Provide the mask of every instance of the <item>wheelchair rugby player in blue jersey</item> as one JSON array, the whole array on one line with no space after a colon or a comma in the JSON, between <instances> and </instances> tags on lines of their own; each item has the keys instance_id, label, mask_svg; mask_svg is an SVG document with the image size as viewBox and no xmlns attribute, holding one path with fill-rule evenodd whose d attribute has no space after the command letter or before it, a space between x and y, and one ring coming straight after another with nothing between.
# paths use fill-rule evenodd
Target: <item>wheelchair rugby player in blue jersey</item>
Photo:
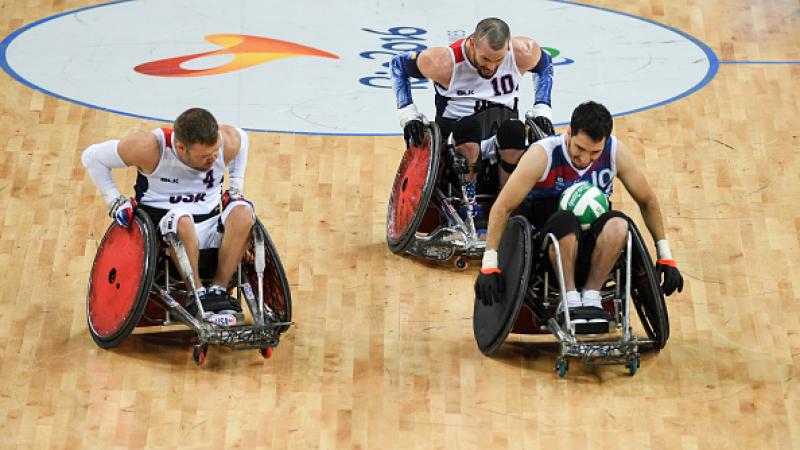
<instances>
[{"instance_id":1,"label":"wheelchair rugby player in blue jersey","mask_svg":"<svg viewBox=\"0 0 800 450\"><path fill-rule=\"evenodd\" d=\"M553 332L560 344L555 370L563 377L566 373L568 356L581 358L587 364L625 364L633 375L638 370L640 349L663 349L669 334L668 316L663 296L683 289L683 280L666 239L661 209L656 196L627 147L612 134L613 119L604 105L589 101L580 105L574 110L567 132L537 141L524 155L495 202L490 214L488 232L481 270L475 284L474 333L480 349L486 354L493 354L510 332L523 333ZM601 213L592 223L582 227L574 210L559 209L562 194L577 183L591 183L598 194L611 197L614 178L618 178L638 205L645 223L655 243L658 258L654 265L634 223L622 212L611 209ZM631 305L637 310L647 337L634 337L631 322Z\"/></svg>"}]
</instances>

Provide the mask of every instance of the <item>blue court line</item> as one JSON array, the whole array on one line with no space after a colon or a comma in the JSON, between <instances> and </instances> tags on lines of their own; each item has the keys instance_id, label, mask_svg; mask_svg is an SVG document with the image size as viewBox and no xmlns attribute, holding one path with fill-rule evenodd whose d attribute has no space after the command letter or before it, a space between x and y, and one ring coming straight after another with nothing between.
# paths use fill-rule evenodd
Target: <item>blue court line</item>
<instances>
[{"instance_id":1,"label":"blue court line","mask_svg":"<svg viewBox=\"0 0 800 450\"><path fill-rule=\"evenodd\" d=\"M41 24L69 14L75 14L86 10L133 1L134 0L112 0L108 2L64 12L44 18L24 26L5 37L0 44L0 67L14 79L22 84L52 97L90 108L136 118L164 122L173 122L175 119L169 119L137 114L91 104L56 93L34 84L21 76L11 68L6 56L10 44L25 31ZM659 107L686 97L701 89L714 78L721 63L712 49L702 41L680 30L653 20L627 13L607 8L585 4L570 0L550 0L554 2L599 10L632 18L663 28L682 36L693 43L702 50L705 54L709 63L709 68L703 79L694 86L682 93L662 101L641 107L612 114L615 118ZM373 132L363 133L318 132L249 128L244 128L249 131L306 135L341 136L402 136L403 132L393 133L377 133ZM557 126L567 125L568 122L553 124Z\"/></svg>"},{"instance_id":2,"label":"blue court line","mask_svg":"<svg viewBox=\"0 0 800 450\"><path fill-rule=\"evenodd\" d=\"M748 64L757 64L778 65L789 65L800 64L800 61L719 61L719 64L739 64L743 65Z\"/></svg>"}]
</instances>

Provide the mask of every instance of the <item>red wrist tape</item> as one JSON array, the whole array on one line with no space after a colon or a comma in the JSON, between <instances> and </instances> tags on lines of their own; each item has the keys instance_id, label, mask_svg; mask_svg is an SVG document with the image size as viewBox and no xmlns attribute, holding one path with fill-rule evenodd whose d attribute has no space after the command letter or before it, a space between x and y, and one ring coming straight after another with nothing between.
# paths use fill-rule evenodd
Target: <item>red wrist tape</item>
<instances>
[{"instance_id":1,"label":"red wrist tape","mask_svg":"<svg viewBox=\"0 0 800 450\"><path fill-rule=\"evenodd\" d=\"M661 260L657 260L657 264L659 264L669 266L675 268L677 267L677 264L675 260L671 259L659 259Z\"/></svg>"},{"instance_id":2,"label":"red wrist tape","mask_svg":"<svg viewBox=\"0 0 800 450\"><path fill-rule=\"evenodd\" d=\"M488 274L501 273L500 269L498 268L489 268L483 269L483 268L479 271L482 273L488 275Z\"/></svg>"}]
</instances>

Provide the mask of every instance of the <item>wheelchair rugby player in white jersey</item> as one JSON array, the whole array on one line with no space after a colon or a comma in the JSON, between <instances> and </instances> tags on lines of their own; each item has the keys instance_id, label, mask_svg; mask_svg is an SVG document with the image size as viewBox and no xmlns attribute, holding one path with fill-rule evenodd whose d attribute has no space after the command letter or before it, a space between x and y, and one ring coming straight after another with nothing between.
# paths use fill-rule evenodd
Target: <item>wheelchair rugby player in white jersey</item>
<instances>
[{"instance_id":1,"label":"wheelchair rugby player in white jersey","mask_svg":"<svg viewBox=\"0 0 800 450\"><path fill-rule=\"evenodd\" d=\"M478 23L473 34L448 46L405 52L392 58L391 70L400 123L403 129L407 150L398 172L395 191L390 200L387 236L390 249L441 261L454 255L454 246L459 254L476 258L483 253L483 235L492 201L518 162L529 142L553 134L551 103L553 68L551 56L531 38L511 35L508 25L499 18L485 18ZM436 118L433 124L416 107L411 96L410 77L432 79L436 93ZM519 86L526 72L531 72L536 93L532 110L527 113L525 122L518 120L518 97ZM438 210L440 227L431 231L428 219L423 220L430 197L434 198L432 208ZM440 157L447 159L440 179L435 181ZM412 215L402 208L418 210Z\"/></svg>"},{"instance_id":2,"label":"wheelchair rugby player in white jersey","mask_svg":"<svg viewBox=\"0 0 800 450\"><path fill-rule=\"evenodd\" d=\"M109 214L120 227L131 227L135 208L141 208L149 215L168 247L170 255L177 267L182 268L179 253L185 253L191 273L181 270L192 286L186 307L190 314L220 326L232 325L241 320L241 307L227 292L230 281L245 252L255 219L253 206L242 194L249 142L247 134L241 129L227 125L219 126L211 113L201 108L192 108L182 113L175 122L174 129L159 128L149 132L138 132L119 140L112 140L90 146L83 152L82 161L109 207ZM134 166L138 169L135 198L122 197L111 175L111 169ZM198 264L200 250L218 248L216 271L208 287L202 286ZM229 189L222 195L222 188L225 169L230 167ZM186 252L175 252L181 246ZM224 208L220 212L220 200Z\"/></svg>"}]
</instances>

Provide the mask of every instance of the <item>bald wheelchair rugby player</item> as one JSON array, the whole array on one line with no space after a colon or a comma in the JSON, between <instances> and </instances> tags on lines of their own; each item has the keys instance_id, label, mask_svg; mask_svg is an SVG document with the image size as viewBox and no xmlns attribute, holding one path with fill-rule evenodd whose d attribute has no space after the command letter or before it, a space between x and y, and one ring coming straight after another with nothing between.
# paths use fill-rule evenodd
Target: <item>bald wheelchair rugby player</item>
<instances>
[{"instance_id":1,"label":"bald wheelchair rugby player","mask_svg":"<svg viewBox=\"0 0 800 450\"><path fill-rule=\"evenodd\" d=\"M200 108L191 108L182 113L174 123L174 129L158 128L150 132L138 132L119 140L112 140L89 146L82 155L82 161L109 208L109 214L120 227L131 226L134 208L141 208L149 215L162 237L176 236L186 250L203 314L192 293L186 309L197 318L222 326L235 324L235 315L242 312L240 305L227 294L227 287L244 254L255 218L253 206L242 194L250 140L244 130L228 125L218 125L212 113ZM209 287L203 287L198 270L199 250L219 248L216 272ZM132 167L138 170L134 199L121 195L112 176L112 169ZM221 194L226 167L230 173L228 190ZM169 250L176 267L181 267L171 246Z\"/></svg>"},{"instance_id":2,"label":"bald wheelchair rugby player","mask_svg":"<svg viewBox=\"0 0 800 450\"><path fill-rule=\"evenodd\" d=\"M610 197L615 177L619 179L638 205L646 225L655 242L657 253L656 271L663 293L668 296L683 289L683 279L672 255L665 234L662 213L656 196L627 147L611 134L613 121L610 113L603 105L590 101L578 106L573 112L569 127L565 133L543 139L532 145L524 155L491 209L486 247L480 272L475 284L475 296L487 305L499 300L506 284L513 284L515 280L505 280L498 266L498 249L509 215L516 210L523 213L537 231L539 248L546 233L553 233L560 245L567 305L576 333L585 333L613 319L602 308L600 290L623 249L628 231L629 218L619 211L609 210L597 218L587 230L582 230L575 215L569 211L557 211L558 198L564 190L578 182L590 182ZM552 244L548 249L551 267L558 267ZM557 312L559 322L563 322L563 310Z\"/></svg>"},{"instance_id":3,"label":"bald wheelchair rugby player","mask_svg":"<svg viewBox=\"0 0 800 450\"><path fill-rule=\"evenodd\" d=\"M464 178L470 213L473 217L482 215L475 199L480 171L487 175L488 179L495 180L490 188L495 193L515 167L525 148L524 124L518 120L518 89L525 72L531 72L536 93L532 110L528 114L547 135L554 134L552 122L551 99L553 73L552 58L533 39L522 36L511 36L508 24L497 18L485 18L478 23L473 34L446 47L429 48L420 52L411 51L395 56L391 62L391 71L400 122L407 145L422 145L427 118L417 108L412 99L409 78L426 78L434 81L436 100L436 123L441 130L442 138L446 140L451 136L457 152L465 157L468 172ZM498 172L490 173L485 161L499 164Z\"/></svg>"}]
</instances>

